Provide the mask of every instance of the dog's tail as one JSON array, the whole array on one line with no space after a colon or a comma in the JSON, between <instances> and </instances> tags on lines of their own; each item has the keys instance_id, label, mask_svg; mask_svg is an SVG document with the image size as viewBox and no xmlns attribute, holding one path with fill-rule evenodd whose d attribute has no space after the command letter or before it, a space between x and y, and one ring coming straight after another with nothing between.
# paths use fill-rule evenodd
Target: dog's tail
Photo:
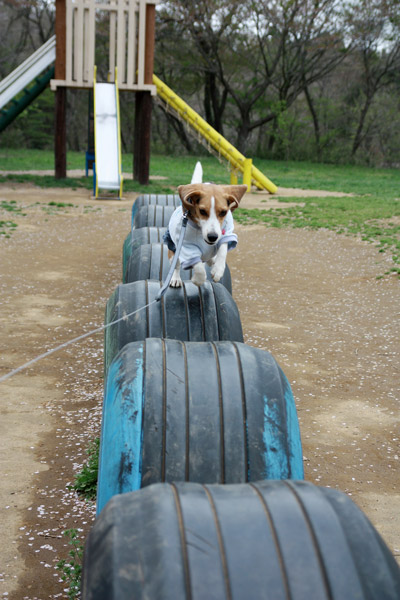
<instances>
[{"instance_id":1,"label":"dog's tail","mask_svg":"<svg viewBox=\"0 0 400 600\"><path fill-rule=\"evenodd\" d=\"M191 182L193 184L202 183L203 175L203 171L201 163L198 161L196 164L192 177Z\"/></svg>"}]
</instances>

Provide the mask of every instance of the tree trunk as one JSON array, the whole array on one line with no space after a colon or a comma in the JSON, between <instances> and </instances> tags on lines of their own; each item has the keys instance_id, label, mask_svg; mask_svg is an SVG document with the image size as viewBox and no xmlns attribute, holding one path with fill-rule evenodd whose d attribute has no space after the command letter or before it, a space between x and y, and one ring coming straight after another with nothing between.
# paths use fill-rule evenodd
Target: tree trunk
<instances>
[{"instance_id":1,"label":"tree trunk","mask_svg":"<svg viewBox=\"0 0 400 600\"><path fill-rule=\"evenodd\" d=\"M321 150L320 135L320 131L318 115L315 109L314 103L310 93L307 85L305 85L304 90L305 95L310 112L312 118L314 130L315 142L317 158L319 162L321 159Z\"/></svg>"},{"instance_id":2,"label":"tree trunk","mask_svg":"<svg viewBox=\"0 0 400 600\"><path fill-rule=\"evenodd\" d=\"M205 78L205 93L204 97L205 117L206 121L220 133L223 135L223 126L222 117L225 106L226 95L224 95L221 101L219 90L217 84L217 79L215 73L206 73Z\"/></svg>"},{"instance_id":3,"label":"tree trunk","mask_svg":"<svg viewBox=\"0 0 400 600\"><path fill-rule=\"evenodd\" d=\"M353 159L356 153L360 146L363 138L363 131L367 114L372 103L373 94L367 94L360 116L359 123L353 141L352 151L351 153Z\"/></svg>"}]
</instances>

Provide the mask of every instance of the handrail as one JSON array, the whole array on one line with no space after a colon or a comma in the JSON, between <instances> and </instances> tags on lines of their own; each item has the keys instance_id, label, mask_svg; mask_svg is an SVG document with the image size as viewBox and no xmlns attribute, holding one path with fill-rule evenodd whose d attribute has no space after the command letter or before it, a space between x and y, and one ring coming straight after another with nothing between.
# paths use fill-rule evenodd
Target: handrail
<instances>
[{"instance_id":1,"label":"handrail","mask_svg":"<svg viewBox=\"0 0 400 600\"><path fill-rule=\"evenodd\" d=\"M153 82L156 86L157 94L183 118L186 122L209 142L211 146L221 154L231 165L234 170L240 170L243 174L246 158L241 153L210 125L170 88L155 75L153 73ZM278 187L272 182L258 169L254 165L251 168L251 178L258 188L267 190L271 193L276 193Z\"/></svg>"},{"instance_id":2,"label":"handrail","mask_svg":"<svg viewBox=\"0 0 400 600\"><path fill-rule=\"evenodd\" d=\"M25 88L43 71L55 61L55 47L56 41L54 35L50 39L37 50L0 82L0 109L2 108L20 92Z\"/></svg>"}]
</instances>

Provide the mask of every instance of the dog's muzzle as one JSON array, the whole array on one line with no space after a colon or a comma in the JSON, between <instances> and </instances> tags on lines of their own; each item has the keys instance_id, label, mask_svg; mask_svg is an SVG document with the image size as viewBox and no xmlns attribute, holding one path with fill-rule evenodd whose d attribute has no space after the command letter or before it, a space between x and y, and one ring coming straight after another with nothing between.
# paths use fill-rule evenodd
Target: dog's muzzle
<instances>
[{"instance_id":1,"label":"dog's muzzle","mask_svg":"<svg viewBox=\"0 0 400 600\"><path fill-rule=\"evenodd\" d=\"M220 237L216 234L210 234L212 233L208 234L206 240L205 238L206 243L210 245L214 245L217 241L219 238Z\"/></svg>"}]
</instances>

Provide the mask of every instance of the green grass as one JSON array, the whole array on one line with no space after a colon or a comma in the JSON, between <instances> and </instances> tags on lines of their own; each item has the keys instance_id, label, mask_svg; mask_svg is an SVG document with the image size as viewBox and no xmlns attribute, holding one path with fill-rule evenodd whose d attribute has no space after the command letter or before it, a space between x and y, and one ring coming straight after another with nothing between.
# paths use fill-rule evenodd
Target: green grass
<instances>
[{"instance_id":1,"label":"green grass","mask_svg":"<svg viewBox=\"0 0 400 600\"><path fill-rule=\"evenodd\" d=\"M398 197L400 188L400 169L383 169L344 165L331 165L292 161L286 162L255 159L254 164L274 182L279 186L307 189L319 189L365 195L377 195L387 197ZM200 158L202 163L206 180L222 183L229 183L229 173L225 164L221 164L212 156L195 157L191 156L162 156L153 154L151 158L150 175L167 177L166 181L152 181L150 185L142 187L127 179L126 184L128 190L155 192L161 190L170 189L189 181L196 161ZM46 170L54 168L54 153L49 151L18 149L0 149L0 170ZM52 176L13 175L8 177L2 176L0 181L31 182L44 187L58 186L67 187L83 187L88 189L92 188L92 176L57 180ZM67 169L85 169L85 152L67 152ZM131 172L133 161L132 154L124 154L122 158L124 172Z\"/></svg>"},{"instance_id":2,"label":"green grass","mask_svg":"<svg viewBox=\"0 0 400 600\"><path fill-rule=\"evenodd\" d=\"M82 568L84 549L84 540L79 537L78 529L68 529L63 532L63 534L68 540L68 544L71 548L68 553L68 558L60 560L56 565L56 567L60 572L60 576L63 582L68 585L67 592L68 597L70 600L80 597L82 574Z\"/></svg>"},{"instance_id":3,"label":"green grass","mask_svg":"<svg viewBox=\"0 0 400 600\"><path fill-rule=\"evenodd\" d=\"M81 471L76 476L74 485L72 486L78 494L89 500L95 500L96 498L99 458L100 438L95 438L89 445L87 450L88 458L87 462L83 466Z\"/></svg>"},{"instance_id":4,"label":"green grass","mask_svg":"<svg viewBox=\"0 0 400 600\"><path fill-rule=\"evenodd\" d=\"M17 224L9 219L5 220L0 220L0 236L5 236L3 237L9 238L12 232L17 228ZM18 206L15 200L12 201L2 200L0 202L0 210L13 213L18 214L25 216L25 213L22 213L22 209Z\"/></svg>"},{"instance_id":5,"label":"green grass","mask_svg":"<svg viewBox=\"0 0 400 600\"><path fill-rule=\"evenodd\" d=\"M282 162L255 159L254 164L280 187L331 191L353 194L353 197L281 198L282 202L302 201L305 207L284 207L270 211L239 209L235 214L237 220L243 224L262 223L269 227L302 227L314 229L327 229L343 234L360 236L363 240L374 243L381 252L391 251L394 263L393 272L399 272L400 252L400 169L383 169L346 165L330 165L305 162ZM176 190L177 186L190 180L196 160L201 159L205 179L219 183L229 183L229 172L225 164L220 164L213 156L169 156L151 155L150 176L160 176L166 179L151 181L149 186L141 186L131 180L124 180L124 190L142 193L170 193ZM47 151L4 149L0 151L0 170L33 170L52 169L54 164L53 152ZM0 176L0 182L9 184L30 182L41 187L58 187L92 189L92 176L57 180L52 176L45 176L17 174ZM67 169L84 169L85 153L68 152ZM9 220L0 222L0 234L9 235L16 225ZM125 154L122 159L124 171L131 172L133 159L131 154ZM17 207L10 207L15 213Z\"/></svg>"},{"instance_id":6,"label":"green grass","mask_svg":"<svg viewBox=\"0 0 400 600\"><path fill-rule=\"evenodd\" d=\"M284 227L316 229L326 229L341 234L360 236L362 240L375 244L380 252L390 251L395 265L400 263L400 202L392 198L385 199L374 196L363 197L339 198L301 198L301 202L304 206L281 208L268 210L248 209L238 209L235 213L235 220L243 224L253 224L262 223L269 227L280 228ZM392 271L400 273L400 268L394 266ZM285 200L295 202L298 198L285 198Z\"/></svg>"}]
</instances>

